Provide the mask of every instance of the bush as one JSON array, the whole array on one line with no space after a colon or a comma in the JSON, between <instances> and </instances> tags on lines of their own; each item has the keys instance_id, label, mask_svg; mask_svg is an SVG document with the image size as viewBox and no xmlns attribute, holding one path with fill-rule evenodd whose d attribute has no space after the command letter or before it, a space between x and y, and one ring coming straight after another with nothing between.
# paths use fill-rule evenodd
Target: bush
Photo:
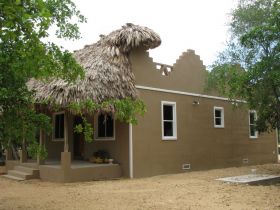
<instances>
[{"instance_id":1,"label":"bush","mask_svg":"<svg viewBox=\"0 0 280 210\"><path fill-rule=\"evenodd\" d=\"M103 159L103 160L111 158L110 157L110 155L108 151L106 150L97 150L97 151L93 153L93 156L97 158L99 157L99 158Z\"/></svg>"}]
</instances>

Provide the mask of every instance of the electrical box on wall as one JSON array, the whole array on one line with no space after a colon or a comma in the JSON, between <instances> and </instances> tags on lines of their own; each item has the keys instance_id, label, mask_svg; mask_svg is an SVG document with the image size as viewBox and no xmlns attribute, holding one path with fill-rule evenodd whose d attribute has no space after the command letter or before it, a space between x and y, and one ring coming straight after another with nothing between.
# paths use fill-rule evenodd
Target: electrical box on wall
<instances>
[{"instance_id":1,"label":"electrical box on wall","mask_svg":"<svg viewBox=\"0 0 280 210\"><path fill-rule=\"evenodd\" d=\"M191 168L191 164L182 164L182 170L190 170Z\"/></svg>"},{"instance_id":2,"label":"electrical box on wall","mask_svg":"<svg viewBox=\"0 0 280 210\"><path fill-rule=\"evenodd\" d=\"M242 160L243 164L248 164L249 162L248 158L245 158Z\"/></svg>"}]
</instances>

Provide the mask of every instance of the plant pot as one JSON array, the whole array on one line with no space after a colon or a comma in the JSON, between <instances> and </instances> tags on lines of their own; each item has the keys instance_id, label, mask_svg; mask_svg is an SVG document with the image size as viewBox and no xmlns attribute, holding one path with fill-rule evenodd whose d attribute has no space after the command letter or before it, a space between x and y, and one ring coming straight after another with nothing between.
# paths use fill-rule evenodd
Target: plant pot
<instances>
[{"instance_id":1,"label":"plant pot","mask_svg":"<svg viewBox=\"0 0 280 210\"><path fill-rule=\"evenodd\" d=\"M98 156L95 160L95 164L96 163L100 164L103 163L103 159L99 157Z\"/></svg>"},{"instance_id":2,"label":"plant pot","mask_svg":"<svg viewBox=\"0 0 280 210\"><path fill-rule=\"evenodd\" d=\"M103 163L103 159L99 157L90 157L89 160L91 163L99 163L97 164Z\"/></svg>"},{"instance_id":3,"label":"plant pot","mask_svg":"<svg viewBox=\"0 0 280 210\"><path fill-rule=\"evenodd\" d=\"M108 163L111 164L113 164L114 159L108 159Z\"/></svg>"}]
</instances>

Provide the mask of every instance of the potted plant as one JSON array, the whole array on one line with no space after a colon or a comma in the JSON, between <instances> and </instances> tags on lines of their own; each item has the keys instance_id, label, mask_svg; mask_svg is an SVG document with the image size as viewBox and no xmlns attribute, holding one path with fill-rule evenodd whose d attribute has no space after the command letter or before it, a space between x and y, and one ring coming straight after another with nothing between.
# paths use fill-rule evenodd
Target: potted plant
<instances>
[{"instance_id":1,"label":"potted plant","mask_svg":"<svg viewBox=\"0 0 280 210\"><path fill-rule=\"evenodd\" d=\"M110 158L109 157L108 162L109 164L113 164L114 159Z\"/></svg>"},{"instance_id":2,"label":"potted plant","mask_svg":"<svg viewBox=\"0 0 280 210\"><path fill-rule=\"evenodd\" d=\"M90 157L90 162L97 163L106 163L110 162L108 160L110 159L110 155L108 151L104 150L97 150L97 151L93 153L93 157L91 159Z\"/></svg>"}]
</instances>

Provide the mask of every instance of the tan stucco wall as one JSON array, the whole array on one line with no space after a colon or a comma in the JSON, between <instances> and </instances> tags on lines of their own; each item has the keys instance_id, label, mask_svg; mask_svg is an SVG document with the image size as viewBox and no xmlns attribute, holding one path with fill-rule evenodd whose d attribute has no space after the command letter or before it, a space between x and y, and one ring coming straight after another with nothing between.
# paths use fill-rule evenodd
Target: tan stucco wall
<instances>
[{"instance_id":1,"label":"tan stucco wall","mask_svg":"<svg viewBox=\"0 0 280 210\"><path fill-rule=\"evenodd\" d=\"M257 139L249 139L249 133L248 110L244 109L238 109L234 110L232 105L227 101L168 93L138 89L140 98L144 101L148 110L144 117L139 119L139 124L133 127L133 135L134 177L141 177L161 174L182 172L187 170L182 170L182 164L191 164L191 170L201 170L213 168L218 168L243 165L243 159L248 159L250 164L259 164L277 161L276 140L275 133L263 134ZM173 71L167 76L161 75L147 52L140 49L134 51L131 56L132 69L136 79L136 84L142 86L194 93L203 93L206 75L205 68L199 56L195 55L194 51L190 50L182 55L173 66ZM162 141L161 114L161 101L167 101L176 102L177 110L177 141ZM224 107L225 115L225 128L214 128L213 110L215 106L219 106ZM199 105L193 105L194 100L199 101Z\"/></svg>"},{"instance_id":2,"label":"tan stucco wall","mask_svg":"<svg viewBox=\"0 0 280 210\"><path fill-rule=\"evenodd\" d=\"M110 164L106 165L103 165L91 167L72 168L64 169L60 168L60 166L56 167L48 166L43 166L45 165L40 166L40 178L45 181L62 182L67 182L88 181L97 180L112 179L119 178L121 175L121 167L117 164L108 165Z\"/></svg>"},{"instance_id":3,"label":"tan stucco wall","mask_svg":"<svg viewBox=\"0 0 280 210\"><path fill-rule=\"evenodd\" d=\"M128 141L128 124L117 121L115 123L115 140L110 140L106 141L106 140L101 141L95 140L91 143L87 143L85 146L85 150L86 158L88 158L92 156L94 152L100 149L104 149L108 151L116 162L120 164L123 176L128 177L129 175L128 156L129 152Z\"/></svg>"},{"instance_id":4,"label":"tan stucco wall","mask_svg":"<svg viewBox=\"0 0 280 210\"><path fill-rule=\"evenodd\" d=\"M62 153L64 149L64 141L57 141L53 140L53 137L51 132L49 135L46 135L45 142L46 147L48 152L48 159L52 159L59 160L61 155L61 151ZM73 151L73 115L68 114L68 122L69 124L68 129L69 147L69 151ZM51 117L53 117L51 113L47 114Z\"/></svg>"},{"instance_id":5,"label":"tan stucco wall","mask_svg":"<svg viewBox=\"0 0 280 210\"><path fill-rule=\"evenodd\" d=\"M128 161L128 124L117 121L115 121L115 140L111 141L112 140L106 141L107 140L99 141L94 140L90 143L85 143L85 160L88 160L92 156L94 152L100 149L104 149L109 152L116 163L120 164L121 168L121 172L123 176L127 177L129 174ZM63 152L64 146L64 141L53 141L51 135L46 137L46 147L48 151L48 159L55 159L60 160L61 156L61 152ZM73 122L74 116L70 114L69 119L69 129L68 133L69 139L69 150L73 159L74 155L73 144ZM88 120L92 123L94 130L94 117L88 118Z\"/></svg>"},{"instance_id":6,"label":"tan stucco wall","mask_svg":"<svg viewBox=\"0 0 280 210\"><path fill-rule=\"evenodd\" d=\"M227 101L190 96L146 90L138 89L140 98L145 102L148 111L143 118L140 117L138 125L133 126L133 157L134 177L140 177L171 173L185 172L182 169L182 164L191 164L191 170L200 170L243 165L243 159L248 159L250 164L259 164L277 161L276 140L275 133L261 135L258 139L249 139L248 112L246 109L240 109L234 110L231 104ZM173 70L168 76L164 76L156 69L156 65L150 57L148 53L140 49L134 51L130 57L132 65L132 69L135 76L137 85L145 86L164 89L196 93L204 93L204 88L206 73L205 68L199 56L195 55L194 51L189 50L180 57L173 66ZM96 141L86 144L85 149L85 157L88 158L98 149L105 149L109 151L114 159L120 164L122 176L129 177L128 125L124 123L116 122L116 141ZM161 130L161 101L167 101L176 102L177 110L177 141L163 141ZM213 106L219 106L224 107L225 115L225 128L214 128L213 121ZM50 157L60 157L60 154L63 150L63 142L50 142L46 143L48 148ZM69 126L69 136L70 150L73 154L73 128ZM74 177L79 177L81 172L69 171ZM65 180L64 175L59 172L55 172L57 177ZM193 105L194 100L199 101L199 105ZM73 123L73 117L69 121L72 126Z\"/></svg>"},{"instance_id":7,"label":"tan stucco wall","mask_svg":"<svg viewBox=\"0 0 280 210\"><path fill-rule=\"evenodd\" d=\"M257 164L277 162L276 139L276 135L274 132L269 134L263 134L257 139L249 139L249 131L248 112L245 110L234 110L232 106L229 102L211 99L206 99L189 96L185 96L144 90L140 90L140 95L147 107L148 111L143 118L139 118L139 124L133 127L134 161L134 173L135 177L151 176L161 174L183 172L182 168L182 164L191 164L191 170L201 170L213 168L218 168L234 166L241 166L244 158L248 158L250 164ZM167 101L176 102L177 120L177 140L162 140L161 119L161 101ZM224 107L225 117L225 128L214 128L213 117L213 106L219 106ZM192 105L193 100L199 100L199 105Z\"/></svg>"},{"instance_id":8,"label":"tan stucco wall","mask_svg":"<svg viewBox=\"0 0 280 210\"><path fill-rule=\"evenodd\" d=\"M189 50L183 53L182 54L173 66L173 71L167 76L163 76L160 71L156 69L156 65L153 61L149 56L148 52L142 50L142 49L138 49L133 51L130 57L131 62L137 85L142 85L152 87L162 88L195 93L204 93L204 85L206 78L206 72L205 67L199 57L193 50Z\"/></svg>"}]
</instances>

